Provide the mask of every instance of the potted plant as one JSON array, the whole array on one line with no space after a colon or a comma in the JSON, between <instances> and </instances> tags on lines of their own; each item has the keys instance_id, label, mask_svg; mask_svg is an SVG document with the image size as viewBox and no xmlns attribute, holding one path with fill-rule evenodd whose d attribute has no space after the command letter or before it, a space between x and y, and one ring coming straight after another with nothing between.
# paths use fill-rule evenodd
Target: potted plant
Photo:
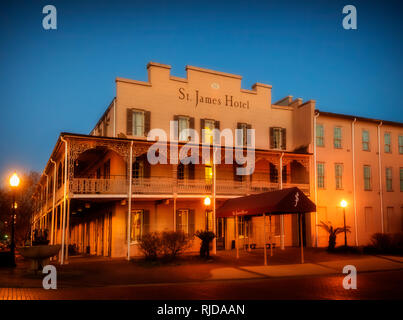
<instances>
[{"instance_id":1,"label":"potted plant","mask_svg":"<svg viewBox=\"0 0 403 320\"><path fill-rule=\"evenodd\" d=\"M204 258L208 258L210 257L209 252L210 254L210 245L212 241L215 237L215 235L213 232L209 231L205 230L207 231L198 231L194 234L201 240L200 255L200 257Z\"/></svg>"},{"instance_id":2,"label":"potted plant","mask_svg":"<svg viewBox=\"0 0 403 320\"><path fill-rule=\"evenodd\" d=\"M328 246L328 251L334 251L336 244L336 240L337 234L342 233L346 230L346 232L351 232L350 230L350 226L346 226L346 228L343 227L333 228L332 224L329 222L326 223L322 221L321 222L318 226L327 231L329 235Z\"/></svg>"}]
</instances>

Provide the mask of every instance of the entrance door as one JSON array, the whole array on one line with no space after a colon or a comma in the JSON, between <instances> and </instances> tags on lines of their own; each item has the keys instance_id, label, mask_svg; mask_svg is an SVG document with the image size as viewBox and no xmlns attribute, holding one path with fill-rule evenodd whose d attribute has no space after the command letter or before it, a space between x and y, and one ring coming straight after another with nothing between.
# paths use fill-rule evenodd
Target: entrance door
<instances>
[{"instance_id":1,"label":"entrance door","mask_svg":"<svg viewBox=\"0 0 403 320\"><path fill-rule=\"evenodd\" d=\"M217 218L217 238L216 242L217 246L217 250L225 250L225 238L226 222L225 218Z\"/></svg>"}]
</instances>

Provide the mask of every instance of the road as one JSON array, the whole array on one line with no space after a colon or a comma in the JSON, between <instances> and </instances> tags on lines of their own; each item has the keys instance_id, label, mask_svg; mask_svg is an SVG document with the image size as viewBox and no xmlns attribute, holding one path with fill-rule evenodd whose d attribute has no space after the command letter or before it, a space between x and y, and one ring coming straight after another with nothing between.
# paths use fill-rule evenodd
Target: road
<instances>
[{"instance_id":1,"label":"road","mask_svg":"<svg viewBox=\"0 0 403 320\"><path fill-rule=\"evenodd\" d=\"M239 280L226 280L179 283L168 283L144 285L131 285L76 288L78 287L60 288L56 290L46 290L38 288L0 288L0 299L8 300L13 299L23 300L40 299L62 300L113 299L153 299L170 300L177 299L186 300L190 299L201 300L229 300L238 299L242 300L253 299L265 300L278 299L385 299L403 300L403 270L386 271L358 273L356 290L345 290L342 285L343 275L332 275L309 277L287 278L274 278Z\"/></svg>"}]
</instances>

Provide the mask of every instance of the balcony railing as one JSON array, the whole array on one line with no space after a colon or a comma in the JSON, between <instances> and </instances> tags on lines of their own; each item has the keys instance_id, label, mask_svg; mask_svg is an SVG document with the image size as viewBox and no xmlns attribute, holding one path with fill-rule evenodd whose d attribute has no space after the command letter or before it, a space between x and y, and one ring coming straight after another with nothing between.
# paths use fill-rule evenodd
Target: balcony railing
<instances>
[{"instance_id":1,"label":"balcony railing","mask_svg":"<svg viewBox=\"0 0 403 320\"><path fill-rule=\"evenodd\" d=\"M133 179L132 184L132 190L133 194L171 194L175 193L180 194L210 194L212 191L212 185L211 181L203 179L181 180L165 177L154 177L150 178L143 178ZM128 191L128 182L125 178L105 179L83 178L74 178L71 192L75 194L126 194ZM239 195L252 194L276 190L279 188L279 184L266 181L254 180L250 182L244 181L222 180L216 180L216 195ZM309 184L284 184L283 187L286 188L296 186L306 193L309 193Z\"/></svg>"}]
</instances>

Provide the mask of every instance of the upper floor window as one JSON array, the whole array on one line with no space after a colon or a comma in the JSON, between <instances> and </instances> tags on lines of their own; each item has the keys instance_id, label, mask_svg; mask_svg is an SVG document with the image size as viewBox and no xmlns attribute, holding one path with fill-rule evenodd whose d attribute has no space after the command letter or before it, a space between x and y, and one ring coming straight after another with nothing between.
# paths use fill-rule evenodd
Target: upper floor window
<instances>
[{"instance_id":1,"label":"upper floor window","mask_svg":"<svg viewBox=\"0 0 403 320\"><path fill-rule=\"evenodd\" d=\"M251 125L246 123L239 123L238 122L237 127L238 130L236 134L237 144L239 146L246 146L248 141L248 129L251 129ZM239 131L240 130L242 131Z\"/></svg>"},{"instance_id":2,"label":"upper floor window","mask_svg":"<svg viewBox=\"0 0 403 320\"><path fill-rule=\"evenodd\" d=\"M362 147L364 151L370 151L369 138L369 132L367 130L363 130L362 133Z\"/></svg>"},{"instance_id":3,"label":"upper floor window","mask_svg":"<svg viewBox=\"0 0 403 320\"><path fill-rule=\"evenodd\" d=\"M183 163L179 163L177 169L177 179L179 180L183 180L194 179L195 175L195 165L192 163L185 165Z\"/></svg>"},{"instance_id":4,"label":"upper floor window","mask_svg":"<svg viewBox=\"0 0 403 320\"><path fill-rule=\"evenodd\" d=\"M271 127L270 130L270 148L273 149L280 149L285 150L286 148L286 130L285 128L275 127Z\"/></svg>"},{"instance_id":5,"label":"upper floor window","mask_svg":"<svg viewBox=\"0 0 403 320\"><path fill-rule=\"evenodd\" d=\"M321 189L323 189L325 186L325 167L324 163L317 163L317 187Z\"/></svg>"},{"instance_id":6,"label":"upper floor window","mask_svg":"<svg viewBox=\"0 0 403 320\"><path fill-rule=\"evenodd\" d=\"M57 188L59 189L62 185L63 178L63 174L62 163L59 163L57 174Z\"/></svg>"},{"instance_id":7,"label":"upper floor window","mask_svg":"<svg viewBox=\"0 0 403 320\"><path fill-rule=\"evenodd\" d=\"M201 123L200 128L201 126L201 131L202 143L207 143L212 144L213 142L213 130L215 129L219 129L219 121L217 121L209 119L201 119Z\"/></svg>"},{"instance_id":8,"label":"upper floor window","mask_svg":"<svg viewBox=\"0 0 403 320\"><path fill-rule=\"evenodd\" d=\"M133 242L137 242L141 240L142 236L148 232L149 222L149 211L147 210L132 210L131 215L131 227L130 240Z\"/></svg>"},{"instance_id":9,"label":"upper floor window","mask_svg":"<svg viewBox=\"0 0 403 320\"><path fill-rule=\"evenodd\" d=\"M384 152L387 153L391 153L391 134L389 132L385 132L387 133L384 133Z\"/></svg>"},{"instance_id":10,"label":"upper floor window","mask_svg":"<svg viewBox=\"0 0 403 320\"><path fill-rule=\"evenodd\" d=\"M343 189L343 185L342 181L343 175L343 164L337 163L335 165L335 177L336 189Z\"/></svg>"},{"instance_id":11,"label":"upper floor window","mask_svg":"<svg viewBox=\"0 0 403 320\"><path fill-rule=\"evenodd\" d=\"M179 141L189 141L191 137L191 135L188 129L194 129L194 118L192 117L179 115L175 115L173 120L177 121L178 127L178 137Z\"/></svg>"},{"instance_id":12,"label":"upper floor window","mask_svg":"<svg viewBox=\"0 0 403 320\"><path fill-rule=\"evenodd\" d=\"M399 149L399 153L402 154L403 154L403 135L399 135L398 139Z\"/></svg>"},{"instance_id":13,"label":"upper floor window","mask_svg":"<svg viewBox=\"0 0 403 320\"><path fill-rule=\"evenodd\" d=\"M392 168L389 167L385 169L386 186L386 191L390 192L393 191L392 184Z\"/></svg>"},{"instance_id":14,"label":"upper floor window","mask_svg":"<svg viewBox=\"0 0 403 320\"><path fill-rule=\"evenodd\" d=\"M324 126L321 124L317 124L316 127L316 145L320 147L323 147L324 145Z\"/></svg>"},{"instance_id":15,"label":"upper floor window","mask_svg":"<svg viewBox=\"0 0 403 320\"><path fill-rule=\"evenodd\" d=\"M147 135L149 130L150 130L150 113L151 112L142 110L134 109L127 109L127 135L137 136L139 137L143 137Z\"/></svg>"},{"instance_id":16,"label":"upper floor window","mask_svg":"<svg viewBox=\"0 0 403 320\"><path fill-rule=\"evenodd\" d=\"M210 184L212 183L213 175L213 169L211 165L205 165L205 178L206 184Z\"/></svg>"},{"instance_id":17,"label":"upper floor window","mask_svg":"<svg viewBox=\"0 0 403 320\"><path fill-rule=\"evenodd\" d=\"M334 130L334 148L342 148L342 131L341 127L335 127Z\"/></svg>"},{"instance_id":18,"label":"upper floor window","mask_svg":"<svg viewBox=\"0 0 403 320\"><path fill-rule=\"evenodd\" d=\"M371 177L371 167L368 165L364 165L363 169L364 173L364 190L368 190L367 191L371 190L371 182L372 184Z\"/></svg>"}]
</instances>

